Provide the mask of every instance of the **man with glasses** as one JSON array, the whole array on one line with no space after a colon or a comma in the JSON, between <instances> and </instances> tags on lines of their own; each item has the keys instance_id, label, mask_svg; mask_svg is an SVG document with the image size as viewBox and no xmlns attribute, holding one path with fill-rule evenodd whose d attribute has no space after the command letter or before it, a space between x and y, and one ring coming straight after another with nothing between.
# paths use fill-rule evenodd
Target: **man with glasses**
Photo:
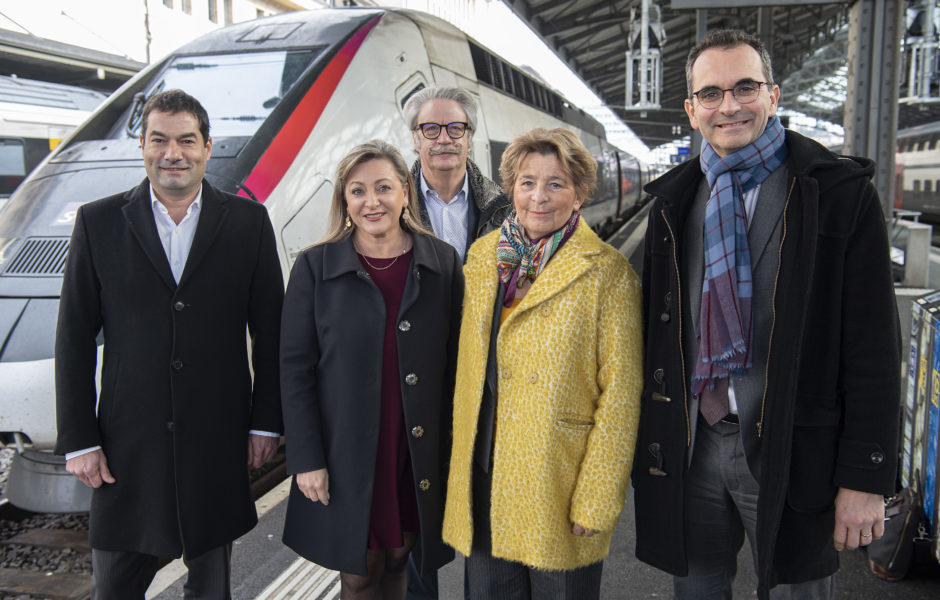
<instances>
[{"instance_id":1,"label":"man with glasses","mask_svg":"<svg viewBox=\"0 0 940 600\"><path fill-rule=\"evenodd\" d=\"M731 598L738 552L748 536L762 598L832 598L839 551L867 545L884 534L884 495L894 493L899 395L899 332L882 207L871 181L873 161L839 155L782 126L776 115L780 90L774 83L769 55L760 41L746 32L724 30L711 33L689 54L686 68L688 95L684 105L692 126L705 138L700 158L681 165L645 187L655 198L649 217L643 273L647 326L646 374L634 479L638 558L673 574L676 599Z\"/></svg>"},{"instance_id":2,"label":"man with glasses","mask_svg":"<svg viewBox=\"0 0 940 600\"><path fill-rule=\"evenodd\" d=\"M408 100L404 108L405 117L412 132L415 150L419 156L412 169L412 175L417 186L421 203L420 213L424 222L440 238L454 246L463 260L469 246L479 237L499 227L511 209L511 204L499 185L484 176L469 155L476 124L477 103L468 92L460 88L434 87L420 90Z\"/></svg>"}]
</instances>

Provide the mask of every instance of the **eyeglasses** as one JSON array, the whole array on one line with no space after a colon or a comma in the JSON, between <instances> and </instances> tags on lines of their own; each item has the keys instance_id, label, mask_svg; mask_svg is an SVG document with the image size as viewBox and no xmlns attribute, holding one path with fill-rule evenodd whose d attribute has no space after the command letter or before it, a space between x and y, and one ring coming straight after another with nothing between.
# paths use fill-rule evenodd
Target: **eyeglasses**
<instances>
[{"instance_id":1,"label":"eyeglasses","mask_svg":"<svg viewBox=\"0 0 940 600\"><path fill-rule=\"evenodd\" d=\"M747 81L738 84L732 88L726 89L722 89L715 87L707 87L693 93L692 96L696 97L701 105L707 109L715 109L722 104L726 92L731 91L735 100L741 104L748 104L753 102L757 99L761 86L768 82Z\"/></svg>"},{"instance_id":2,"label":"eyeglasses","mask_svg":"<svg viewBox=\"0 0 940 600\"><path fill-rule=\"evenodd\" d=\"M446 129L448 136L452 139L458 139L464 136L469 127L466 122L453 122L448 124L428 123L420 123L417 128L426 139L433 140L439 137L443 129Z\"/></svg>"}]
</instances>

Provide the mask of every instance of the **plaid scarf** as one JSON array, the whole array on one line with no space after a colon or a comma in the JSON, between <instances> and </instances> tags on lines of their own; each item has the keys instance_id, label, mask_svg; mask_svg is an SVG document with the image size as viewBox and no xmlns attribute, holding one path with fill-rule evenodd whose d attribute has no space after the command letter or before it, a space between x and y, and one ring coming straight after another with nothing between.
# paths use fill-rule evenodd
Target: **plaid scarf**
<instances>
[{"instance_id":1,"label":"plaid scarf","mask_svg":"<svg viewBox=\"0 0 940 600\"><path fill-rule=\"evenodd\" d=\"M743 195L764 181L786 159L787 151L784 141L785 131L777 117L772 117L761 136L754 142L727 156L721 158L707 142L703 146L700 161L711 191L706 207L704 226L704 244L705 272L703 280L698 338L698 356L693 373L693 381L702 384L697 390L726 390L729 376L743 374L753 364L750 349L752 333L752 280L746 216Z\"/></svg>"},{"instance_id":2,"label":"plaid scarf","mask_svg":"<svg viewBox=\"0 0 940 600\"><path fill-rule=\"evenodd\" d=\"M574 211L566 223L556 231L537 240L531 241L527 238L515 210L503 222L497 247L497 268L504 293L504 306L509 307L514 299L517 289L528 279L534 281L543 270L555 252L571 237L579 223L580 211Z\"/></svg>"}]
</instances>

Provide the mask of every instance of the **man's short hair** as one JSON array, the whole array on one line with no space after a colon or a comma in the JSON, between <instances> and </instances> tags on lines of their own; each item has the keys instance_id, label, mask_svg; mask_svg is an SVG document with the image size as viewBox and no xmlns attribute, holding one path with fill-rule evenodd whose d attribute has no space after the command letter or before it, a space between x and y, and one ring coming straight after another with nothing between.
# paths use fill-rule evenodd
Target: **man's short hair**
<instances>
[{"instance_id":1,"label":"man's short hair","mask_svg":"<svg viewBox=\"0 0 940 600\"><path fill-rule=\"evenodd\" d=\"M465 113L468 126L472 132L476 130L477 103L470 93L461 88L453 87L431 87L425 88L414 94L408 99L404 107L404 116L411 130L415 130L418 125L417 121L419 112L423 104L431 100L449 100L457 102Z\"/></svg>"},{"instance_id":2,"label":"man's short hair","mask_svg":"<svg viewBox=\"0 0 940 600\"><path fill-rule=\"evenodd\" d=\"M196 118L200 132L203 138L203 144L207 143L209 138L209 120L207 112L197 99L181 90L173 89L155 94L148 99L143 108L142 113L141 136L146 138L149 114L154 111L176 114L182 112L190 113Z\"/></svg>"},{"instance_id":3,"label":"man's short hair","mask_svg":"<svg viewBox=\"0 0 940 600\"><path fill-rule=\"evenodd\" d=\"M762 64L763 73L769 90L774 84L772 66L770 56L765 46L757 37L742 30L728 29L720 29L707 34L699 44L691 50L688 56L685 69L686 75L688 96L691 100L694 91L692 87L692 69L697 58L706 50L716 48L727 50L742 45L747 45L751 47L759 54Z\"/></svg>"}]
</instances>

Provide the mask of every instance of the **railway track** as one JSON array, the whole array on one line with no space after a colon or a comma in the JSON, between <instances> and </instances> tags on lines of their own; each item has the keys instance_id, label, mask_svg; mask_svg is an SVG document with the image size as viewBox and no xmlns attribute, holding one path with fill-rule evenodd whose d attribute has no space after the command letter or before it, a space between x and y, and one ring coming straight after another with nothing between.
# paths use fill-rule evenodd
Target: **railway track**
<instances>
[{"instance_id":1,"label":"railway track","mask_svg":"<svg viewBox=\"0 0 940 600\"><path fill-rule=\"evenodd\" d=\"M0 600L84 600L89 597L91 578L91 553L88 544L87 513L61 514L39 514L18 509L7 502L0 505ZM254 470L250 473L253 498L258 499L286 478L283 446L272 462L260 470Z\"/></svg>"}]
</instances>

